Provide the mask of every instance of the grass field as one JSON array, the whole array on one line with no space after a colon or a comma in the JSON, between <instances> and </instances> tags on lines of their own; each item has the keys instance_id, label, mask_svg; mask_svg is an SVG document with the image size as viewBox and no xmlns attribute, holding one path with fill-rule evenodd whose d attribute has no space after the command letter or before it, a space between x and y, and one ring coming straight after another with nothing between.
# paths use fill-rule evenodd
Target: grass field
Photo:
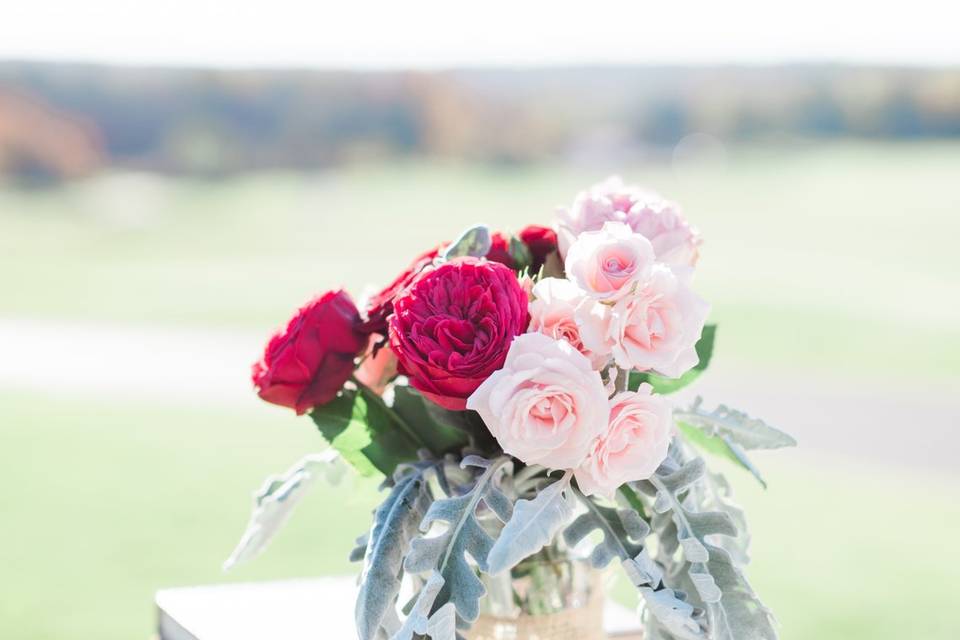
<instances>
[{"instance_id":1,"label":"grass field","mask_svg":"<svg viewBox=\"0 0 960 640\"><path fill-rule=\"evenodd\" d=\"M551 206L569 201L577 189L605 175L599 171L554 167L494 169L455 165L413 164L349 169L314 175L271 174L208 182L115 174L45 192L0 188L0 316L96 323L243 329L266 332L315 291L342 283L354 291L389 278L414 253L478 220L507 228L551 219ZM218 569L246 522L250 493L267 473L277 472L322 444L308 423L254 400L228 408L99 396L86 399L53 387L35 392L0 390L0 467L8 487L0 496L0 638L73 640L146 638L152 630L152 592L164 586L350 572L345 556L376 502L374 483L358 482L352 491L319 487L263 557L225 577ZM680 201L708 238L696 287L712 302L723 333L719 357L775 379L777 371L822 373L903 394L934 382L949 389L960 383L960 266L955 245L960 226L960 193L953 186L960 171L960 144L929 144L734 149L726 164L672 169L654 164L623 169L624 177L648 183ZM960 631L952 606L960 571L958 476L927 476L919 463L892 470L870 461L816 457L802 450L759 457L772 488L765 493L731 470L754 527L754 585L779 614L785 640L954 640ZM336 509L336 528L324 515Z\"/></svg>"}]
</instances>

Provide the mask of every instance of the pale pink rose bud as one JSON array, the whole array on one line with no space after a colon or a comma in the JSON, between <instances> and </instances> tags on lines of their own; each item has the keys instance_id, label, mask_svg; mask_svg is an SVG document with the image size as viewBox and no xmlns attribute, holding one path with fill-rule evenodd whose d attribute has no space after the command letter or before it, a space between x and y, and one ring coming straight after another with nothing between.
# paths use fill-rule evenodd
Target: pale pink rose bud
<instances>
[{"instance_id":1,"label":"pale pink rose bud","mask_svg":"<svg viewBox=\"0 0 960 640\"><path fill-rule=\"evenodd\" d=\"M565 262L565 269L567 277L594 299L608 301L619 300L633 293L637 286L648 279L655 261L653 247L645 237L632 231L625 223L608 222L598 231L583 232L570 247Z\"/></svg>"},{"instance_id":2,"label":"pale pink rose bud","mask_svg":"<svg viewBox=\"0 0 960 640\"><path fill-rule=\"evenodd\" d=\"M608 414L607 395L599 372L593 369L589 360L566 341L554 339L539 333L527 333L513 339L503 367L488 377L467 400L467 408L477 411L504 451L528 464L539 464L551 469L575 469L586 457L595 439L606 429Z\"/></svg>"},{"instance_id":3,"label":"pale pink rose bud","mask_svg":"<svg viewBox=\"0 0 960 640\"><path fill-rule=\"evenodd\" d=\"M651 386L643 383L637 392L624 391L609 400L609 423L605 433L594 442L589 456L574 472L580 490L587 495L601 495L612 499L617 489L625 483L647 479L653 474L666 457L672 435L672 418L670 408L661 396L651 394Z\"/></svg>"},{"instance_id":4,"label":"pale pink rose bud","mask_svg":"<svg viewBox=\"0 0 960 640\"><path fill-rule=\"evenodd\" d=\"M397 359L388 345L383 345L374 356L373 351L374 344L379 340L374 336L370 336L368 347L364 358L354 374L358 380L378 394L382 395L388 382L397 375Z\"/></svg>"},{"instance_id":5,"label":"pale pink rose bud","mask_svg":"<svg viewBox=\"0 0 960 640\"><path fill-rule=\"evenodd\" d=\"M690 268L673 270L664 264L657 264L652 271L651 277L635 295L620 300L608 312L605 337L618 366L642 371L651 370L668 377L677 378L699 362L695 349L710 309L709 304L694 293L689 285ZM594 334L587 336L587 345L593 347Z\"/></svg>"},{"instance_id":6,"label":"pale pink rose bud","mask_svg":"<svg viewBox=\"0 0 960 640\"><path fill-rule=\"evenodd\" d=\"M610 349L600 352L595 352L585 347L581 338L580 322L594 322L588 310L597 303L586 296L584 292L569 280L556 278L544 278L533 287L533 301L528 305L531 318L529 330L538 332L558 340L565 340L588 358L595 369L602 369L610 358Z\"/></svg>"}]
</instances>

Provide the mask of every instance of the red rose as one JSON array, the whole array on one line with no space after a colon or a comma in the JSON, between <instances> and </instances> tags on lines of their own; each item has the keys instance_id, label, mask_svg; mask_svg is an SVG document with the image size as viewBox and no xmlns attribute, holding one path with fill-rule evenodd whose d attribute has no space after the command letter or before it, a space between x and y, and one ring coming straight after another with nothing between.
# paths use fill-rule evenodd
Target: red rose
<instances>
[{"instance_id":1,"label":"red rose","mask_svg":"<svg viewBox=\"0 0 960 640\"><path fill-rule=\"evenodd\" d=\"M444 243L423 253L416 258L406 270L396 277L393 281L377 294L370 298L367 304L367 320L362 327L363 331L387 335L387 319L393 311L393 302L397 295L412 282L415 277L424 269L432 264L433 260L437 257Z\"/></svg>"},{"instance_id":2,"label":"red rose","mask_svg":"<svg viewBox=\"0 0 960 640\"><path fill-rule=\"evenodd\" d=\"M502 264L474 258L458 258L425 272L410 285L394 303L394 313L389 322L390 345L398 359L400 373L409 377L411 385L442 407L453 410L465 410L466 400L487 377L502 366L513 338L526 330L528 324L527 297L512 270Z\"/></svg>"},{"instance_id":3,"label":"red rose","mask_svg":"<svg viewBox=\"0 0 960 640\"><path fill-rule=\"evenodd\" d=\"M491 246L485 257L489 260L500 263L512 269L516 269L516 263L510 251L510 243L509 238L500 232L494 232L491 236Z\"/></svg>"},{"instance_id":4,"label":"red rose","mask_svg":"<svg viewBox=\"0 0 960 640\"><path fill-rule=\"evenodd\" d=\"M523 243L528 247L533 257L533 263L531 267L531 273L536 274L544 263L548 255L557 250L558 246L556 233L552 228L536 225L529 225L519 232L518 236Z\"/></svg>"},{"instance_id":5,"label":"red rose","mask_svg":"<svg viewBox=\"0 0 960 640\"><path fill-rule=\"evenodd\" d=\"M348 294L342 290L328 292L304 305L289 322L285 329L274 334L267 345L263 358L253 365L252 379L260 397L268 402L292 408L300 414L332 400L354 370L354 357L366 347L368 338L359 330L360 320L359 312Z\"/></svg>"}]
</instances>

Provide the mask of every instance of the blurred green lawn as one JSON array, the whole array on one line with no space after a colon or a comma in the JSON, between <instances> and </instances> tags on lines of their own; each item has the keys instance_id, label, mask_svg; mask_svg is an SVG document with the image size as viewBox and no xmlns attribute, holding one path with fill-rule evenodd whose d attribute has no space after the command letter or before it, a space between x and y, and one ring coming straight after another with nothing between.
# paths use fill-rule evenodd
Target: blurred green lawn
<instances>
[{"instance_id":1,"label":"blurred green lawn","mask_svg":"<svg viewBox=\"0 0 960 640\"><path fill-rule=\"evenodd\" d=\"M417 251L456 234L465 225L480 221L507 228L550 220L552 206L567 203L578 189L603 176L601 172L552 167L491 169L457 165L413 164L349 169L313 175L270 174L210 182L116 174L44 192L0 187L0 316L268 330L314 292L342 283L358 295L365 283L385 282ZM250 495L267 473L278 472L322 443L308 422L256 402L220 409L101 398L86 399L52 389L45 393L0 392L0 465L9 484L0 497L0 639L146 638L152 629L152 592L161 587L231 579L246 580L353 571L345 559L354 537L366 527L376 497L373 483L357 481L356 491L319 487L264 556L225 578L218 569L246 523ZM845 375L853 384L888 384L891 371L900 390L960 379L960 304L956 240L960 227L960 144L933 143L902 145L870 144L733 149L726 165L682 166L644 165L622 170L625 178L643 182L682 202L707 239L696 287L715 304L714 318L723 325L722 357L771 377L785 369ZM782 621L784 640L955 639L960 631L951 607L960 559L958 481L800 452L776 452L759 459L772 488L765 494L732 469L754 527L755 563L750 577Z\"/></svg>"}]
</instances>

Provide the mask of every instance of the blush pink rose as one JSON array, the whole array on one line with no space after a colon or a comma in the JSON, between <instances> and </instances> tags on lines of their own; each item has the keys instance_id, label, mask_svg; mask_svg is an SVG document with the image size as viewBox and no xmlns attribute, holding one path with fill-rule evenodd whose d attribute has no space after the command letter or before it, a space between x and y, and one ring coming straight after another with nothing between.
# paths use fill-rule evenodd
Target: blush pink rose
<instances>
[{"instance_id":1,"label":"blush pink rose","mask_svg":"<svg viewBox=\"0 0 960 640\"><path fill-rule=\"evenodd\" d=\"M566 276L590 296L598 300L615 301L632 294L637 287L648 279L655 261L653 247L645 237L632 231L625 223L608 222L598 231L583 232L570 247L565 260Z\"/></svg>"},{"instance_id":2,"label":"blush pink rose","mask_svg":"<svg viewBox=\"0 0 960 640\"><path fill-rule=\"evenodd\" d=\"M637 392L624 391L609 400L609 423L605 433L594 442L589 456L574 472L580 490L587 495L601 495L612 499L618 488L625 483L647 479L653 474L666 457L673 431L670 408L661 396L651 394L651 386L643 383Z\"/></svg>"},{"instance_id":3,"label":"blush pink rose","mask_svg":"<svg viewBox=\"0 0 960 640\"><path fill-rule=\"evenodd\" d=\"M650 278L636 295L625 298L608 308L602 322L591 326L583 334L585 342L590 348L598 348L598 342L610 348L618 367L642 371L651 370L676 379L699 362L695 349L709 311L709 304L694 293L689 285L689 269L676 271L661 263L654 267Z\"/></svg>"},{"instance_id":4,"label":"blush pink rose","mask_svg":"<svg viewBox=\"0 0 960 640\"><path fill-rule=\"evenodd\" d=\"M595 352L585 347L580 334L580 323L593 321L589 310L595 305L599 304L585 295L583 291L569 280L556 278L546 278L539 281L533 288L533 300L529 306L531 320L529 330L538 332L558 340L565 340L588 358L595 369L601 369L610 360L610 349L603 352Z\"/></svg>"},{"instance_id":5,"label":"blush pink rose","mask_svg":"<svg viewBox=\"0 0 960 640\"><path fill-rule=\"evenodd\" d=\"M675 204L655 196L636 203L627 214L626 222L636 233L640 233L650 241L654 249L657 260L675 266L695 266L698 260L701 241L700 233L686 221Z\"/></svg>"},{"instance_id":6,"label":"blush pink rose","mask_svg":"<svg viewBox=\"0 0 960 640\"><path fill-rule=\"evenodd\" d=\"M551 469L575 469L585 459L595 439L606 429L608 413L607 395L599 373L593 369L588 359L565 341L559 341L539 333L527 333L514 339L502 368L491 375L468 399L467 408L477 411L504 451L528 464L540 464Z\"/></svg>"},{"instance_id":7,"label":"blush pink rose","mask_svg":"<svg viewBox=\"0 0 960 640\"><path fill-rule=\"evenodd\" d=\"M397 359L388 345L382 345L379 349L375 349L375 344L381 340L377 336L371 335L369 341L368 347L364 357L354 374L357 380L371 389L376 393L382 395L389 381L397 375L398 371Z\"/></svg>"},{"instance_id":8,"label":"blush pink rose","mask_svg":"<svg viewBox=\"0 0 960 640\"><path fill-rule=\"evenodd\" d=\"M700 236L696 229L689 225L676 205L666 200L657 193L635 186L625 185L620 177L613 176L578 194L572 206L558 212L556 222L560 255L565 257L569 248L580 234L601 229L606 222L625 222L636 232L645 236L653 245L657 260L675 265L694 266L698 257L698 248L701 242Z\"/></svg>"}]
</instances>

